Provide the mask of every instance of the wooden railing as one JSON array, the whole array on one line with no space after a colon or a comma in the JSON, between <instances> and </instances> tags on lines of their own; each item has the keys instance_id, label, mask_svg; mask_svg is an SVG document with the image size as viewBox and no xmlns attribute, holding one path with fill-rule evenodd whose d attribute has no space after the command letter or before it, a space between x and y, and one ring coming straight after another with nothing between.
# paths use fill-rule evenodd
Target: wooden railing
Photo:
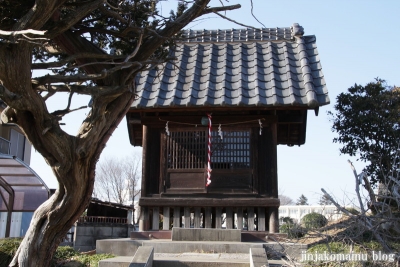
<instances>
[{"instance_id":1,"label":"wooden railing","mask_svg":"<svg viewBox=\"0 0 400 267\"><path fill-rule=\"evenodd\" d=\"M78 219L79 224L80 223L112 223L127 224L128 222L127 218L113 217L95 216L83 216Z\"/></svg>"}]
</instances>

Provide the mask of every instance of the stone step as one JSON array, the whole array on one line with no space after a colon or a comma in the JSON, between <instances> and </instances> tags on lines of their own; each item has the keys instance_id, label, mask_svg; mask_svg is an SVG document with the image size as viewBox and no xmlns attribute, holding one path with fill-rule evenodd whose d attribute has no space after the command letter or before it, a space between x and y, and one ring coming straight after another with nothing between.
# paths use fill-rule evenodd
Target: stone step
<instances>
[{"instance_id":1,"label":"stone step","mask_svg":"<svg viewBox=\"0 0 400 267\"><path fill-rule=\"evenodd\" d=\"M129 267L132 261L133 257L134 256L120 256L116 257L107 259L101 260L98 265L100 267Z\"/></svg>"},{"instance_id":2,"label":"stone step","mask_svg":"<svg viewBox=\"0 0 400 267\"><path fill-rule=\"evenodd\" d=\"M250 258L248 253L195 253L191 252L189 253L155 253L154 256L153 267L218 267L250 267Z\"/></svg>"},{"instance_id":3,"label":"stone step","mask_svg":"<svg viewBox=\"0 0 400 267\"><path fill-rule=\"evenodd\" d=\"M151 267L153 263L154 254L154 250L153 247L139 247L136 251L135 255L133 256L120 256L113 258L106 259L99 261L98 267Z\"/></svg>"},{"instance_id":4,"label":"stone step","mask_svg":"<svg viewBox=\"0 0 400 267\"><path fill-rule=\"evenodd\" d=\"M267 251L267 255L271 251L285 251L292 258L297 258L301 257L301 251L307 250L307 245L303 244L284 243L280 244L276 242L224 242L218 241L210 242L183 241L161 240L132 240L128 239L97 240L96 247L96 253L108 253L120 256L133 256L137 249L142 246L149 246L154 247L154 253L183 253L187 252L218 253L249 253L249 248L263 248Z\"/></svg>"}]
</instances>

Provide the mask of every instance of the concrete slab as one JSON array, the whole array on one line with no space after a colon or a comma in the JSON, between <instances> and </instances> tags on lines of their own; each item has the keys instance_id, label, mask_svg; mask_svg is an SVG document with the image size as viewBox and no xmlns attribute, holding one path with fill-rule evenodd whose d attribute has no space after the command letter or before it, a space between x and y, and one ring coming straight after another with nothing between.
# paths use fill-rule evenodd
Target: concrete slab
<instances>
[{"instance_id":1,"label":"concrete slab","mask_svg":"<svg viewBox=\"0 0 400 267\"><path fill-rule=\"evenodd\" d=\"M139 247L137 250L129 267L152 267L153 265L154 253L154 249L151 247Z\"/></svg>"},{"instance_id":2,"label":"concrete slab","mask_svg":"<svg viewBox=\"0 0 400 267\"><path fill-rule=\"evenodd\" d=\"M118 257L106 259L99 261L98 267L130 267L131 262L133 258L132 256L120 256Z\"/></svg>"},{"instance_id":3,"label":"concrete slab","mask_svg":"<svg viewBox=\"0 0 400 267\"><path fill-rule=\"evenodd\" d=\"M250 258L250 267L269 267L267 256L264 248L250 248L249 254Z\"/></svg>"},{"instance_id":4,"label":"concrete slab","mask_svg":"<svg viewBox=\"0 0 400 267\"><path fill-rule=\"evenodd\" d=\"M237 242L241 242L241 230L237 229L218 229L196 228L175 228L175 226L172 230L172 241L214 241Z\"/></svg>"},{"instance_id":5,"label":"concrete slab","mask_svg":"<svg viewBox=\"0 0 400 267\"><path fill-rule=\"evenodd\" d=\"M100 254L101 253L107 253L119 256L134 256L138 248L142 245L142 241L132 240L129 238L122 238L120 239L109 239L97 240L96 243L96 253Z\"/></svg>"},{"instance_id":6,"label":"concrete slab","mask_svg":"<svg viewBox=\"0 0 400 267\"><path fill-rule=\"evenodd\" d=\"M266 252L269 259L280 259L279 254L282 252L288 253L291 258L301 258L301 251L302 251L307 249L307 245L302 244L267 242L234 242L212 241L204 241L200 242L196 241L182 241L160 240L132 240L128 238L123 239L116 239L98 240L96 251L98 253L111 253L120 256L125 256L134 255L138 247L143 246L147 246L154 247L154 253L184 253L188 252L203 253L244 253L248 254L250 248L263 248Z\"/></svg>"},{"instance_id":7,"label":"concrete slab","mask_svg":"<svg viewBox=\"0 0 400 267\"><path fill-rule=\"evenodd\" d=\"M249 253L242 254L238 253L234 254L222 253L156 253L154 257L154 262L153 267L214 267L249 267Z\"/></svg>"}]
</instances>

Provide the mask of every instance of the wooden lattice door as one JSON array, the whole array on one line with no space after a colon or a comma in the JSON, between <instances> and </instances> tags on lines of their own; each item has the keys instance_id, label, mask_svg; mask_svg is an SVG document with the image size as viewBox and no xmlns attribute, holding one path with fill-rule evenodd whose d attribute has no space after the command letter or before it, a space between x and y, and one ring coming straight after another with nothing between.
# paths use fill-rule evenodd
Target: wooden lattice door
<instances>
[{"instance_id":1,"label":"wooden lattice door","mask_svg":"<svg viewBox=\"0 0 400 267\"><path fill-rule=\"evenodd\" d=\"M222 133L223 139L216 130L212 132L212 152L211 156L212 178L212 184L206 189L207 149L208 134L206 130L179 130L170 131L169 135L165 135L164 150L165 159L164 174L165 178L164 189L166 193L188 193L199 192L214 191L240 191L251 192L253 183L252 170L251 131L241 129L227 130Z\"/></svg>"}]
</instances>

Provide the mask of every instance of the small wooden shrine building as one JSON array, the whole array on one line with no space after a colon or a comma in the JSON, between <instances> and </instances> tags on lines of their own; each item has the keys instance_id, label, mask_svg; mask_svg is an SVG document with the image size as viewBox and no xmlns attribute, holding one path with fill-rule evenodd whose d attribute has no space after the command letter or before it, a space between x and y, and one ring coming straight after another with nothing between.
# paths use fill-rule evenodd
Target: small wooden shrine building
<instances>
[{"instance_id":1,"label":"small wooden shrine building","mask_svg":"<svg viewBox=\"0 0 400 267\"><path fill-rule=\"evenodd\" d=\"M141 73L137 81L137 98L127 115L127 120L131 145L143 147L143 166L141 196L139 203L142 210L139 226L141 230L167 230L172 227L221 228L278 232L278 212L277 145L301 145L305 143L307 111L311 109L318 113L319 107L330 103L316 45L316 36L305 36L302 26L295 24L287 28L184 31L182 40L170 54L177 59ZM163 215L163 225L159 220L159 214ZM207 187L208 180L212 181Z\"/></svg>"}]
</instances>

